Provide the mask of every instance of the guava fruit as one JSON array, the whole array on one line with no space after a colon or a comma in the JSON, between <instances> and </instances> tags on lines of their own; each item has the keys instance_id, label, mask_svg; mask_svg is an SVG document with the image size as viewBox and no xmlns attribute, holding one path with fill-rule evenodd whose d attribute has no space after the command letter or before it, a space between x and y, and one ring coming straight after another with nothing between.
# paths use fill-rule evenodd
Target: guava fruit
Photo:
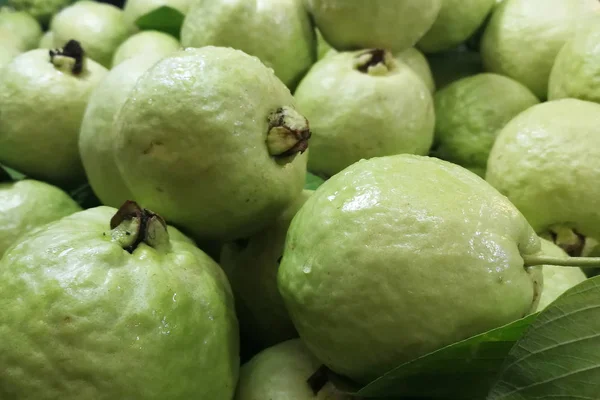
<instances>
[{"instance_id":1,"label":"guava fruit","mask_svg":"<svg viewBox=\"0 0 600 400\"><path fill-rule=\"evenodd\" d=\"M600 103L600 45L600 14L594 20L575 34L573 38L568 41L559 52L552 69L549 80L549 99L553 100L565 98L575 98Z\"/></svg>"},{"instance_id":2,"label":"guava fruit","mask_svg":"<svg viewBox=\"0 0 600 400\"><path fill-rule=\"evenodd\" d=\"M27 13L20 11L16 11L6 8L0 8L0 30L6 30L13 33L13 34L21 39L21 50L25 51L36 48L42 35L42 30L40 25L37 20Z\"/></svg>"},{"instance_id":3,"label":"guava fruit","mask_svg":"<svg viewBox=\"0 0 600 400\"><path fill-rule=\"evenodd\" d=\"M31 230L81 210L78 204L66 193L57 187L38 181L27 179L14 182L4 182L0 181L0 258L9 247L23 234Z\"/></svg>"},{"instance_id":4,"label":"guava fruit","mask_svg":"<svg viewBox=\"0 0 600 400\"><path fill-rule=\"evenodd\" d=\"M113 124L118 112L125 102L129 93L143 73L162 57L150 54L139 56L126 60L111 70L94 90L91 95L82 120L78 143L79 152L88 181L94 192L104 205L118 207L133 196L123 181L113 157L113 145L115 133L113 129Z\"/></svg>"},{"instance_id":5,"label":"guava fruit","mask_svg":"<svg viewBox=\"0 0 600 400\"><path fill-rule=\"evenodd\" d=\"M173 224L182 228L197 241L215 240L224 241L247 237L272 223L301 193L304 182L308 142L310 132L307 120L296 111L294 99L287 87L257 58L235 49L208 46L198 49L191 48L173 53L156 63L140 77L117 116L115 123L114 157L127 187L137 202L160 213Z\"/></svg>"},{"instance_id":6,"label":"guava fruit","mask_svg":"<svg viewBox=\"0 0 600 400\"><path fill-rule=\"evenodd\" d=\"M20 42L20 38L17 37L10 32L2 29L0 29L0 70L17 56L22 53Z\"/></svg>"},{"instance_id":7,"label":"guava fruit","mask_svg":"<svg viewBox=\"0 0 600 400\"><path fill-rule=\"evenodd\" d=\"M413 70L425 84L432 94L436 91L434 80L431 69L424 54L416 48L412 47L401 52L395 55L397 60L404 63Z\"/></svg>"},{"instance_id":8,"label":"guava fruit","mask_svg":"<svg viewBox=\"0 0 600 400\"><path fill-rule=\"evenodd\" d=\"M547 97L549 76L557 55L565 43L572 35L585 16L600 8L600 3L596 0L506 0L496 8L484 33L481 44L481 54L486 71L508 76L524 84L539 98L544 101Z\"/></svg>"},{"instance_id":9,"label":"guava fruit","mask_svg":"<svg viewBox=\"0 0 600 400\"><path fill-rule=\"evenodd\" d=\"M314 191L304 190L297 200L268 227L251 237L224 244L219 263L226 273L232 286L238 312L242 342L242 347L246 347L248 352L255 353L263 349L292 338L297 337L297 333L289 317L277 286L277 272L283 251L286 234L290 223L293 217Z\"/></svg>"},{"instance_id":10,"label":"guava fruit","mask_svg":"<svg viewBox=\"0 0 600 400\"><path fill-rule=\"evenodd\" d=\"M167 6L180 12L184 15L187 14L189 8L192 1L190 0L126 0L123 10L125 19L130 29L137 29L136 21L141 17L162 7Z\"/></svg>"},{"instance_id":11,"label":"guava fruit","mask_svg":"<svg viewBox=\"0 0 600 400\"><path fill-rule=\"evenodd\" d=\"M293 219L287 234L283 257L278 273L278 286L294 324L309 350L327 367L360 383L367 383L401 364L455 342L511 322L536 310L542 283L540 268L525 266L528 257L536 255L540 249L540 240L521 213L503 196L478 176L459 166L434 158L405 154L359 161L328 180L310 197Z\"/></svg>"},{"instance_id":12,"label":"guava fruit","mask_svg":"<svg viewBox=\"0 0 600 400\"><path fill-rule=\"evenodd\" d=\"M295 0L198 0L192 4L181 29L181 41L184 47L200 47L211 45L236 48L257 57L267 66L274 69L276 75L290 88L294 88L317 58L316 35L308 14L301 1Z\"/></svg>"},{"instance_id":13,"label":"guava fruit","mask_svg":"<svg viewBox=\"0 0 600 400\"><path fill-rule=\"evenodd\" d=\"M405 64L398 62L390 52L376 49L353 52L342 52L326 57L315 64L297 88L295 95L300 112L308 118L312 133L310 154L308 163L310 171L319 175L332 176L360 159L403 153L427 154L432 144L435 120L432 96L423 81Z\"/></svg>"},{"instance_id":14,"label":"guava fruit","mask_svg":"<svg viewBox=\"0 0 600 400\"><path fill-rule=\"evenodd\" d=\"M51 24L51 29L54 35L54 47L61 47L69 40L74 39L80 42L85 49L89 57L107 68L111 67L113 55L120 44L133 33L125 20L122 10L110 4L86 0L81 0L62 10L53 17Z\"/></svg>"},{"instance_id":15,"label":"guava fruit","mask_svg":"<svg viewBox=\"0 0 600 400\"><path fill-rule=\"evenodd\" d=\"M442 0L442 5L439 13L433 25L419 41L417 45L419 49L427 53L433 53L448 50L464 42L473 35L484 21L490 12L494 4L494 0Z\"/></svg>"},{"instance_id":16,"label":"guava fruit","mask_svg":"<svg viewBox=\"0 0 600 400\"><path fill-rule=\"evenodd\" d=\"M323 37L332 47L339 51L358 50L373 48L382 48L394 52L399 52L414 46L417 42L432 26L442 6L442 0L304 0L306 5Z\"/></svg>"},{"instance_id":17,"label":"guava fruit","mask_svg":"<svg viewBox=\"0 0 600 400\"><path fill-rule=\"evenodd\" d=\"M43 35L40 39L40 40L37 47L43 49L47 49L49 50L54 48L54 36L52 32L53 31L48 31L43 34Z\"/></svg>"},{"instance_id":18,"label":"guava fruit","mask_svg":"<svg viewBox=\"0 0 600 400\"><path fill-rule=\"evenodd\" d=\"M64 48L55 50L35 49L19 55L3 68L0 78L0 163L17 170L32 178L48 182L63 187L71 187L84 181L85 176L77 147L77 143L81 121L91 92L107 72L105 68L85 56L84 51L76 41L70 41Z\"/></svg>"},{"instance_id":19,"label":"guava fruit","mask_svg":"<svg viewBox=\"0 0 600 400\"><path fill-rule=\"evenodd\" d=\"M537 233L554 235L556 244L570 246L573 241L576 245L580 236L600 240L600 209L597 202L600 194L596 184L600 179L600 104L574 99L561 99L547 102L531 107L510 121L499 134L489 156L486 180L508 198L524 215ZM572 255L578 255L579 251L568 251Z\"/></svg>"},{"instance_id":20,"label":"guava fruit","mask_svg":"<svg viewBox=\"0 0 600 400\"><path fill-rule=\"evenodd\" d=\"M122 62L138 55L155 55L160 58L180 49L181 45L177 39L170 35L162 32L149 30L151 31L143 31L133 35L126 40L119 46L115 52L112 63L113 68Z\"/></svg>"},{"instance_id":21,"label":"guava fruit","mask_svg":"<svg viewBox=\"0 0 600 400\"><path fill-rule=\"evenodd\" d=\"M313 400L346 400L357 399L338 393L331 383L327 383L323 388L312 388L308 381L319 368L320 363L308 350L303 342L299 339L292 339L269 348L258 354L240 369L240 379L234 400L264 400L268 399Z\"/></svg>"},{"instance_id":22,"label":"guava fruit","mask_svg":"<svg viewBox=\"0 0 600 400\"><path fill-rule=\"evenodd\" d=\"M325 57L333 48L326 42L321 33L318 29L315 29L317 37L317 59L321 59Z\"/></svg>"},{"instance_id":23,"label":"guava fruit","mask_svg":"<svg viewBox=\"0 0 600 400\"><path fill-rule=\"evenodd\" d=\"M471 170L481 176L485 176L485 171L489 154L498 133L511 119L539 102L535 96L527 87L512 79L497 74L487 73L483 73L459 80L438 91L434 96L436 119L434 154L438 157L457 164Z\"/></svg>"},{"instance_id":24,"label":"guava fruit","mask_svg":"<svg viewBox=\"0 0 600 400\"><path fill-rule=\"evenodd\" d=\"M468 49L463 45L451 50L427 55L427 60L431 69L437 91L458 80L484 72L481 57L479 53Z\"/></svg>"},{"instance_id":25,"label":"guava fruit","mask_svg":"<svg viewBox=\"0 0 600 400\"><path fill-rule=\"evenodd\" d=\"M104 398L109 399L233 399L239 368L237 323L231 291L225 276L216 263L192 244L171 238L161 217L128 201L119 210L102 206L73 214L23 236L0 260L0 311L2 319L0 330L0 398L34 398L39 400Z\"/></svg>"},{"instance_id":26,"label":"guava fruit","mask_svg":"<svg viewBox=\"0 0 600 400\"><path fill-rule=\"evenodd\" d=\"M72 0L8 0L7 4L16 10L23 11L37 19L44 27L48 25L53 15L63 8L72 3Z\"/></svg>"},{"instance_id":27,"label":"guava fruit","mask_svg":"<svg viewBox=\"0 0 600 400\"><path fill-rule=\"evenodd\" d=\"M575 268L547 265L542 266L543 280L543 288L538 306L536 311L541 311L544 309L566 291L587 279L587 277L581 268L573 267ZM541 237L541 253L548 256L563 258L569 258L568 254L563 250L552 242Z\"/></svg>"}]
</instances>

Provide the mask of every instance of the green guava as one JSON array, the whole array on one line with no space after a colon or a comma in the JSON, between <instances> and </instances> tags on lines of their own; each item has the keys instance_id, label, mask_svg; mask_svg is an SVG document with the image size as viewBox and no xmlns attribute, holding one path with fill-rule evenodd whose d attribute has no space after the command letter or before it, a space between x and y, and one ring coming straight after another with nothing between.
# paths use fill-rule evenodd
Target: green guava
<instances>
[{"instance_id":1,"label":"green guava","mask_svg":"<svg viewBox=\"0 0 600 400\"><path fill-rule=\"evenodd\" d=\"M131 29L137 29L136 21L141 17L164 6L169 7L178 11L184 15L187 14L189 8L192 2L191 0L126 0L123 10L126 22Z\"/></svg>"},{"instance_id":2,"label":"green guava","mask_svg":"<svg viewBox=\"0 0 600 400\"><path fill-rule=\"evenodd\" d=\"M51 29L54 35L54 47L61 47L69 40L74 39L80 42L89 57L107 68L111 67L113 55L117 48L133 33L125 20L122 10L110 4L86 0L81 0L62 10L53 17L51 24Z\"/></svg>"},{"instance_id":3,"label":"green guava","mask_svg":"<svg viewBox=\"0 0 600 400\"><path fill-rule=\"evenodd\" d=\"M435 22L431 28L418 42L418 48L427 53L433 53L448 50L464 42L472 35L476 32L479 27L485 20L494 5L494 0L442 0L442 6Z\"/></svg>"},{"instance_id":4,"label":"green guava","mask_svg":"<svg viewBox=\"0 0 600 400\"><path fill-rule=\"evenodd\" d=\"M309 120L312 133L310 154L308 164L310 171L319 175L332 176L360 159L403 153L427 154L433 141L435 119L432 96L425 84L406 64L398 62L390 52L382 50L364 50L355 52L341 52L327 57L316 63L299 85L295 93L299 109Z\"/></svg>"},{"instance_id":5,"label":"green guava","mask_svg":"<svg viewBox=\"0 0 600 400\"><path fill-rule=\"evenodd\" d=\"M484 33L481 43L481 54L486 71L508 76L524 84L539 98L544 101L547 97L549 76L558 53L585 16L600 8L600 3L596 0L506 0L496 8Z\"/></svg>"},{"instance_id":6,"label":"green guava","mask_svg":"<svg viewBox=\"0 0 600 400\"><path fill-rule=\"evenodd\" d=\"M600 209L597 202L600 197L600 189L596 184L600 179L600 104L574 99L563 99L546 102L532 107L511 120L499 134L489 156L486 180L508 198L525 216L538 234L550 234L555 242L563 247L573 247L567 251L570 255L579 255L583 245L581 236L600 240Z\"/></svg>"},{"instance_id":7,"label":"green guava","mask_svg":"<svg viewBox=\"0 0 600 400\"><path fill-rule=\"evenodd\" d=\"M177 39L170 35L162 32L149 30L151 31L143 31L133 35L123 42L116 50L112 62L113 68L124 61L139 55L155 55L160 58L180 49L181 45Z\"/></svg>"},{"instance_id":8,"label":"green guava","mask_svg":"<svg viewBox=\"0 0 600 400\"><path fill-rule=\"evenodd\" d=\"M436 89L434 80L430 66L424 54L416 48L412 47L395 55L397 60L404 63L413 70L424 83L432 94L435 93Z\"/></svg>"},{"instance_id":9,"label":"green guava","mask_svg":"<svg viewBox=\"0 0 600 400\"><path fill-rule=\"evenodd\" d=\"M485 176L485 171L489 154L499 131L514 117L523 111L540 102L527 87L507 77L490 73L482 73L471 77L464 78L449 85L435 94L434 99L436 118L434 153L437 157L453 162L471 170L481 176Z\"/></svg>"},{"instance_id":10,"label":"green guava","mask_svg":"<svg viewBox=\"0 0 600 400\"><path fill-rule=\"evenodd\" d=\"M333 48L326 42L321 33L318 29L315 29L317 37L317 59L321 59L325 57Z\"/></svg>"},{"instance_id":11,"label":"green guava","mask_svg":"<svg viewBox=\"0 0 600 400\"><path fill-rule=\"evenodd\" d=\"M221 269L211 258L191 244L171 238L163 218L128 201L119 210L103 206L73 214L23 236L0 260L0 314L3 320L0 329L0 397L4 399L30 398L38 400L125 399L233 399L239 369L238 328L231 289Z\"/></svg>"},{"instance_id":12,"label":"green guava","mask_svg":"<svg viewBox=\"0 0 600 400\"><path fill-rule=\"evenodd\" d=\"M23 234L31 230L81 210L78 204L66 193L54 186L38 181L28 179L15 182L0 182L0 258L9 247Z\"/></svg>"},{"instance_id":13,"label":"green guava","mask_svg":"<svg viewBox=\"0 0 600 400\"><path fill-rule=\"evenodd\" d=\"M263 349L292 338L297 337L297 333L290 319L277 286L277 272L283 251L286 234L290 223L296 213L314 191L304 190L295 202L272 224L262 231L250 237L225 244L221 252L220 263L227 275L231 284L236 301L242 341L242 348L246 347L248 352L254 354Z\"/></svg>"},{"instance_id":14,"label":"green guava","mask_svg":"<svg viewBox=\"0 0 600 400\"><path fill-rule=\"evenodd\" d=\"M304 184L309 133L308 121L296 111L294 99L287 87L257 58L231 48L207 46L199 49L190 48L176 52L162 59L141 76L116 117L115 128L114 158L125 182L135 200L161 214L171 223L184 229L197 241L214 240L226 241L249 236L272 223L299 195Z\"/></svg>"},{"instance_id":15,"label":"green guava","mask_svg":"<svg viewBox=\"0 0 600 400\"><path fill-rule=\"evenodd\" d=\"M181 31L181 42L186 47L200 47L211 45L236 48L257 57L267 66L273 69L282 82L291 88L295 87L317 58L316 35L308 14L300 0L197 0L191 7L184 21Z\"/></svg>"},{"instance_id":16,"label":"green guava","mask_svg":"<svg viewBox=\"0 0 600 400\"><path fill-rule=\"evenodd\" d=\"M549 99L575 98L600 103L600 45L600 14L589 25L577 32L573 38L566 43L558 54L550 74L549 83Z\"/></svg>"},{"instance_id":17,"label":"green guava","mask_svg":"<svg viewBox=\"0 0 600 400\"><path fill-rule=\"evenodd\" d=\"M16 11L6 8L0 8L0 30L5 30L11 32L22 40L21 50L25 51L36 48L42 35L42 30L38 21L29 14L21 11Z\"/></svg>"},{"instance_id":18,"label":"green guava","mask_svg":"<svg viewBox=\"0 0 600 400\"><path fill-rule=\"evenodd\" d=\"M479 53L468 49L464 46L461 46L448 51L427 55L427 60L431 69L437 90L440 90L452 83L458 80L484 72L481 57Z\"/></svg>"},{"instance_id":19,"label":"green guava","mask_svg":"<svg viewBox=\"0 0 600 400\"><path fill-rule=\"evenodd\" d=\"M401 364L455 342L506 324L524 316L536 309L542 285L540 268L525 266L526 258L540 252L540 240L521 213L503 196L478 176L459 166L435 158L413 155L396 155L359 161L328 180L310 197L293 219L287 234L283 258L278 273L278 286L294 324L309 350L327 367L360 383L367 383Z\"/></svg>"},{"instance_id":20,"label":"green guava","mask_svg":"<svg viewBox=\"0 0 600 400\"><path fill-rule=\"evenodd\" d=\"M269 348L254 357L240 369L240 379L234 400L265 400L269 399L310 400L349 400L358 398L346 396L336 390L331 383L327 383L323 388L311 387L309 380L320 367L320 363L308 350L303 342L299 339L292 339Z\"/></svg>"},{"instance_id":21,"label":"green guava","mask_svg":"<svg viewBox=\"0 0 600 400\"><path fill-rule=\"evenodd\" d=\"M17 170L32 178L48 182L63 187L70 187L85 181L85 176L77 147L80 126L88 99L92 91L108 71L105 68L83 55L83 51L77 42L69 42L65 48L55 51L40 49L32 50L18 56L5 66L0 77L0 163Z\"/></svg>"},{"instance_id":22,"label":"green guava","mask_svg":"<svg viewBox=\"0 0 600 400\"><path fill-rule=\"evenodd\" d=\"M0 70L6 65L12 61L17 56L22 53L21 47L21 43L20 38L13 34L9 31L0 28Z\"/></svg>"},{"instance_id":23,"label":"green guava","mask_svg":"<svg viewBox=\"0 0 600 400\"><path fill-rule=\"evenodd\" d=\"M45 28L47 26L54 14L55 14L63 8L70 4L74 0L8 0L7 2L9 6L19 11L23 11L37 19Z\"/></svg>"},{"instance_id":24,"label":"green guava","mask_svg":"<svg viewBox=\"0 0 600 400\"><path fill-rule=\"evenodd\" d=\"M43 34L43 35L40 40L37 47L42 49L46 49L50 50L55 48L54 45L54 35L52 31L48 31Z\"/></svg>"},{"instance_id":25,"label":"green guava","mask_svg":"<svg viewBox=\"0 0 600 400\"><path fill-rule=\"evenodd\" d=\"M432 26L442 6L442 0L303 0L327 43L337 50L362 50L372 48L382 48L394 52L400 52L414 46L417 42Z\"/></svg>"},{"instance_id":26,"label":"green guava","mask_svg":"<svg viewBox=\"0 0 600 400\"><path fill-rule=\"evenodd\" d=\"M113 207L118 207L133 196L128 189L122 179L113 157L113 145L115 133L113 129L113 123L118 112L125 102L129 93L143 73L162 57L150 54L134 57L123 62L111 70L94 90L91 95L82 120L78 144L79 151L88 181L94 192L103 204Z\"/></svg>"},{"instance_id":27,"label":"green guava","mask_svg":"<svg viewBox=\"0 0 600 400\"><path fill-rule=\"evenodd\" d=\"M543 274L543 288L538 306L536 311L541 311L554 301L567 290L586 280L587 277L581 268L573 267L565 267L548 265L544 265L542 270ZM566 252L551 241L541 238L541 253L548 256L563 258L569 258Z\"/></svg>"}]
</instances>

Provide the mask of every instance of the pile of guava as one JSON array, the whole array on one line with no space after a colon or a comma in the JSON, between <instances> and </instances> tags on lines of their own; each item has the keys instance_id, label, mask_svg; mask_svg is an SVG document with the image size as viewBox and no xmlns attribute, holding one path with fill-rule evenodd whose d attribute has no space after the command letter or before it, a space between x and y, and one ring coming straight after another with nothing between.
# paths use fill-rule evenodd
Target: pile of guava
<instances>
[{"instance_id":1,"label":"pile of guava","mask_svg":"<svg viewBox=\"0 0 600 400\"><path fill-rule=\"evenodd\" d=\"M600 3L596 0L8 0L0 3L0 400L485 400L600 399L600 134Z\"/></svg>"}]
</instances>

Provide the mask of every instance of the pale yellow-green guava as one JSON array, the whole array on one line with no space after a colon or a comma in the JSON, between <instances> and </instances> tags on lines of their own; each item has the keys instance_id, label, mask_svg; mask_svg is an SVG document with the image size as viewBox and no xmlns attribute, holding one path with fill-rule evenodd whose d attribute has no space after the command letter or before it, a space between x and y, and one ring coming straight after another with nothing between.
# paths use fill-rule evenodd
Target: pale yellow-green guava
<instances>
[{"instance_id":1,"label":"pale yellow-green guava","mask_svg":"<svg viewBox=\"0 0 600 400\"><path fill-rule=\"evenodd\" d=\"M161 58L181 48L179 41L174 37L166 33L150 30L140 32L131 36L120 45L115 52L112 62L113 68L125 60L141 55L155 56Z\"/></svg>"}]
</instances>

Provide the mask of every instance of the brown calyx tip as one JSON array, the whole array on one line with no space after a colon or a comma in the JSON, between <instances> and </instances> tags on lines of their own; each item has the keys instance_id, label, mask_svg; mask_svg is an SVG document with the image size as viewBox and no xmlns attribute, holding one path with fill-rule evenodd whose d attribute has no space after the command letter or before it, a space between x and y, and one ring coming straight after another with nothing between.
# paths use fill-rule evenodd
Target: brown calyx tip
<instances>
[{"instance_id":1,"label":"brown calyx tip","mask_svg":"<svg viewBox=\"0 0 600 400\"><path fill-rule=\"evenodd\" d=\"M83 63L85 52L81 45L78 41L74 40L69 40L63 48L53 49L49 50L50 61L54 63L57 57L65 57L72 58L74 62L71 68L72 73L76 74L80 74L83 70Z\"/></svg>"},{"instance_id":2,"label":"brown calyx tip","mask_svg":"<svg viewBox=\"0 0 600 400\"><path fill-rule=\"evenodd\" d=\"M267 138L267 146L270 154L275 157L282 158L291 157L305 152L308 148L311 135L309 124L307 119L292 108L288 107L281 107L269 116L269 122Z\"/></svg>"},{"instance_id":3,"label":"brown calyx tip","mask_svg":"<svg viewBox=\"0 0 600 400\"><path fill-rule=\"evenodd\" d=\"M321 365L307 380L307 382L315 396L320 392L329 381L329 369L325 365Z\"/></svg>"},{"instance_id":4,"label":"brown calyx tip","mask_svg":"<svg viewBox=\"0 0 600 400\"><path fill-rule=\"evenodd\" d=\"M362 61L356 66L358 70L364 73L368 73L370 68L374 67L380 64L385 65L386 63L386 57L388 53L385 49L372 49L365 52L358 54L357 58Z\"/></svg>"},{"instance_id":5,"label":"brown calyx tip","mask_svg":"<svg viewBox=\"0 0 600 400\"><path fill-rule=\"evenodd\" d=\"M157 214L140 206L134 201L128 200L122 205L114 216L110 219L110 227L113 231L117 231L123 225L134 220L139 222L135 224L131 224L124 230L125 240L120 240L125 250L131 253L143 242L152 246L162 239L157 240L157 236L165 236L160 233L166 234L167 230L167 225L165 220Z\"/></svg>"}]
</instances>

